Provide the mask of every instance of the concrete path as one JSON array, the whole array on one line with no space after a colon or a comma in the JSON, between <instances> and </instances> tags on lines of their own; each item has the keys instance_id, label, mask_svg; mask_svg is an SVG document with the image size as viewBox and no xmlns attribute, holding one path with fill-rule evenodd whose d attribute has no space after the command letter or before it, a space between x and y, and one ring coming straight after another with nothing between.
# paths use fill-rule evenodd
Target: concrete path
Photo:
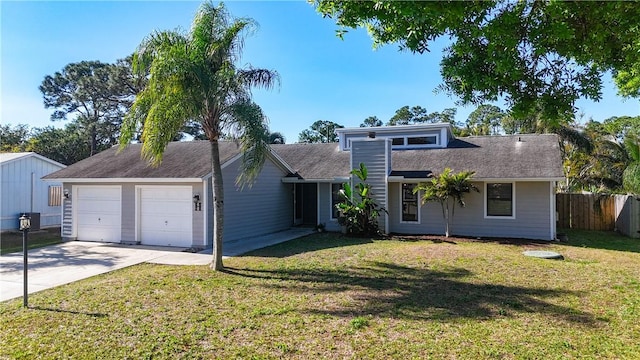
<instances>
[{"instance_id":1,"label":"concrete path","mask_svg":"<svg viewBox=\"0 0 640 360\"><path fill-rule=\"evenodd\" d=\"M33 293L93 276L145 262L172 265L208 265L211 261L211 249L198 253L183 252L185 248L113 244L93 242L73 241L31 250L28 254L28 293ZM0 302L23 296L23 256L21 252L0 256ZM254 238L225 243L224 248L224 257L237 256L247 252L304 236L314 232L310 229L293 228L289 230Z\"/></svg>"}]
</instances>

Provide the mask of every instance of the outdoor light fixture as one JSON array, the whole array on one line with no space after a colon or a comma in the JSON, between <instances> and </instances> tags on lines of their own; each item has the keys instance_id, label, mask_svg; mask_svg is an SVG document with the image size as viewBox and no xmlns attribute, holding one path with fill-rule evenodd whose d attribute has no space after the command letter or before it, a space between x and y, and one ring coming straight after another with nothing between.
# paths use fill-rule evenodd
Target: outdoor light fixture
<instances>
[{"instance_id":1,"label":"outdoor light fixture","mask_svg":"<svg viewBox=\"0 0 640 360\"><path fill-rule=\"evenodd\" d=\"M65 189L63 195L63 196L65 199L69 199L70 197L70 195L68 189Z\"/></svg>"},{"instance_id":2,"label":"outdoor light fixture","mask_svg":"<svg viewBox=\"0 0 640 360\"><path fill-rule=\"evenodd\" d=\"M197 193L193 196L194 204L194 211L201 211L202 207L202 204L200 200L200 195L201 194Z\"/></svg>"},{"instance_id":3,"label":"outdoor light fixture","mask_svg":"<svg viewBox=\"0 0 640 360\"><path fill-rule=\"evenodd\" d=\"M28 269L27 246L27 242L28 232L30 228L31 224L29 215L25 213L22 213L19 219L19 227L23 234L23 282L23 307L28 307L28 282L27 277Z\"/></svg>"},{"instance_id":4,"label":"outdoor light fixture","mask_svg":"<svg viewBox=\"0 0 640 360\"><path fill-rule=\"evenodd\" d=\"M31 225L30 222L30 217L26 214L21 214L20 218L19 219L19 225L20 231L22 231L29 230Z\"/></svg>"},{"instance_id":5,"label":"outdoor light fixture","mask_svg":"<svg viewBox=\"0 0 640 360\"><path fill-rule=\"evenodd\" d=\"M200 195L197 193L196 193L193 198L196 203L200 201Z\"/></svg>"}]
</instances>

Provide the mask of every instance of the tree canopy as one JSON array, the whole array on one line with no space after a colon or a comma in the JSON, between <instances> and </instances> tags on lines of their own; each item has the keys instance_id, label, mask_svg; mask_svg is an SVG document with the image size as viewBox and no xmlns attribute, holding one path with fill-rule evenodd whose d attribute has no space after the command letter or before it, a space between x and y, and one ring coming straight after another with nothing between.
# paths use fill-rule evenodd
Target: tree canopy
<instances>
[{"instance_id":1,"label":"tree canopy","mask_svg":"<svg viewBox=\"0 0 640 360\"><path fill-rule=\"evenodd\" d=\"M457 96L463 104L473 103L477 105L504 99L516 118L528 117L532 114L541 114L543 120L552 124L565 122L574 117L576 100L580 98L599 100L602 96L602 78L607 71L612 72L622 95L637 97L640 93L640 8L636 2L538 1L529 0L516 2L505 0L483 1L429 1L425 2L381 1L317 0L313 3L321 14L333 18L340 27L337 32L342 38L349 28L365 27L374 40L374 46L396 42L402 48L419 53L427 52L434 41L442 37L451 39L450 45L445 48L440 69L444 82L439 89Z\"/></svg>"},{"instance_id":2,"label":"tree canopy","mask_svg":"<svg viewBox=\"0 0 640 360\"><path fill-rule=\"evenodd\" d=\"M224 189L218 140L231 137L240 143L242 154L240 174L236 181L241 185L251 184L259 173L269 150L267 120L260 107L251 100L251 91L253 87L271 88L280 82L278 74L270 70L251 67L242 68L237 65L241 55L245 36L255 29L256 23L251 19L232 17L222 3L217 6L205 1L199 8L193 20L190 31L166 31L154 32L142 41L133 57L133 69L139 75L149 74L148 83L138 95L123 124L120 141L121 147L125 147L141 126L142 156L156 166L161 162L166 146L185 125L198 123L211 145L213 202L214 211L209 212L213 226L213 257L211 268L217 270L223 269L222 257Z\"/></svg>"},{"instance_id":3,"label":"tree canopy","mask_svg":"<svg viewBox=\"0 0 640 360\"><path fill-rule=\"evenodd\" d=\"M313 123L310 128L302 131L299 135L298 142L303 143L325 143L338 142L338 137L334 130L339 128L343 128L344 126L331 121L323 120L318 120Z\"/></svg>"},{"instance_id":4,"label":"tree canopy","mask_svg":"<svg viewBox=\"0 0 640 360\"><path fill-rule=\"evenodd\" d=\"M122 120L129 108L142 80L135 80L130 70L129 60L124 59L115 64L103 63L99 61L83 61L66 65L61 72L46 76L39 88L43 95L45 107L56 109L51 116L51 120L65 120L70 116L88 140L89 152L92 155L104 148L116 144Z\"/></svg>"}]
</instances>

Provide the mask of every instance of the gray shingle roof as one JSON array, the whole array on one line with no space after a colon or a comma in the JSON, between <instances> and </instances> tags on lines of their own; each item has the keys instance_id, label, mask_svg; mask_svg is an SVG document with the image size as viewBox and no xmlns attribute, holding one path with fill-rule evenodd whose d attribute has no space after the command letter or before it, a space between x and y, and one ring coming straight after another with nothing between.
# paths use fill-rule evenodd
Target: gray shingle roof
<instances>
[{"instance_id":1,"label":"gray shingle roof","mask_svg":"<svg viewBox=\"0 0 640 360\"><path fill-rule=\"evenodd\" d=\"M444 149L413 150L393 151L392 156L392 167L394 171L404 171L427 170L437 174L442 172L447 166L455 172L468 170L477 172L473 178L480 179L496 178L509 179L530 179L563 178L562 160L557 136L552 134L525 134L523 135L467 137L455 139Z\"/></svg>"},{"instance_id":2,"label":"gray shingle roof","mask_svg":"<svg viewBox=\"0 0 640 360\"><path fill-rule=\"evenodd\" d=\"M299 143L301 144L290 144L272 145L273 150L304 179L327 179L332 180L338 177L348 177L351 170L349 165L350 159L350 152L340 151L337 143L313 144Z\"/></svg>"},{"instance_id":3,"label":"gray shingle roof","mask_svg":"<svg viewBox=\"0 0 640 360\"><path fill-rule=\"evenodd\" d=\"M43 178L49 179L86 178L203 178L211 172L211 154L209 141L191 141L189 142L173 142L168 144L164 154L162 163L157 167L150 167L146 161L141 159L141 144L131 144L121 152L117 151L119 147L113 147L49 175ZM232 142L219 142L220 156L222 164L241 152L238 145Z\"/></svg>"},{"instance_id":4,"label":"gray shingle roof","mask_svg":"<svg viewBox=\"0 0 640 360\"><path fill-rule=\"evenodd\" d=\"M392 152L392 169L395 174L409 174L417 172L441 173L447 166L455 172L469 170L476 172L475 179L499 178L504 179L543 179L563 177L562 162L557 135L547 135L529 134L525 135L471 137L454 139L446 149L397 150ZM210 146L209 141L171 142L165 152L163 161L159 167L150 167L140 156L141 144L132 144L118 154L116 146L45 177L49 179L94 178L203 178L211 172ZM301 177L308 180L332 180L349 176L350 168L350 152L339 150L337 142L329 144L294 144L272 145L273 150ZM234 142L220 142L220 156L223 164L241 151Z\"/></svg>"}]
</instances>

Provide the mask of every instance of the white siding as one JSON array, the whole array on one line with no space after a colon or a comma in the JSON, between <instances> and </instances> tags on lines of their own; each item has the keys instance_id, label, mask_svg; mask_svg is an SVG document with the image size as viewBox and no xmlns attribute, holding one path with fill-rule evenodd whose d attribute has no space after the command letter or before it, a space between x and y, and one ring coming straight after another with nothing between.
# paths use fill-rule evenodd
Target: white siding
<instances>
[{"instance_id":1,"label":"white siding","mask_svg":"<svg viewBox=\"0 0 640 360\"><path fill-rule=\"evenodd\" d=\"M19 214L25 212L35 212L40 213L40 227L46 227L61 225L61 206L48 206L48 189L50 185L60 185L60 183L42 181L42 177L63 168L63 167L43 160L34 156L25 156L25 157L3 163L0 167L0 201L1 205L0 218L0 231L17 229ZM33 205L31 201L32 172L34 180Z\"/></svg>"},{"instance_id":2,"label":"white siding","mask_svg":"<svg viewBox=\"0 0 640 360\"><path fill-rule=\"evenodd\" d=\"M452 235L480 237L502 237L553 240L550 237L551 231L550 210L550 189L549 182L516 182L515 219L484 218L484 183L476 183L481 193L473 192L465 196L466 208L456 206L450 229ZM414 234L444 234L444 222L441 208L439 203L426 203L421 210L421 224L400 223L399 193L399 183L391 183L389 193L390 231L395 233Z\"/></svg>"}]
</instances>

